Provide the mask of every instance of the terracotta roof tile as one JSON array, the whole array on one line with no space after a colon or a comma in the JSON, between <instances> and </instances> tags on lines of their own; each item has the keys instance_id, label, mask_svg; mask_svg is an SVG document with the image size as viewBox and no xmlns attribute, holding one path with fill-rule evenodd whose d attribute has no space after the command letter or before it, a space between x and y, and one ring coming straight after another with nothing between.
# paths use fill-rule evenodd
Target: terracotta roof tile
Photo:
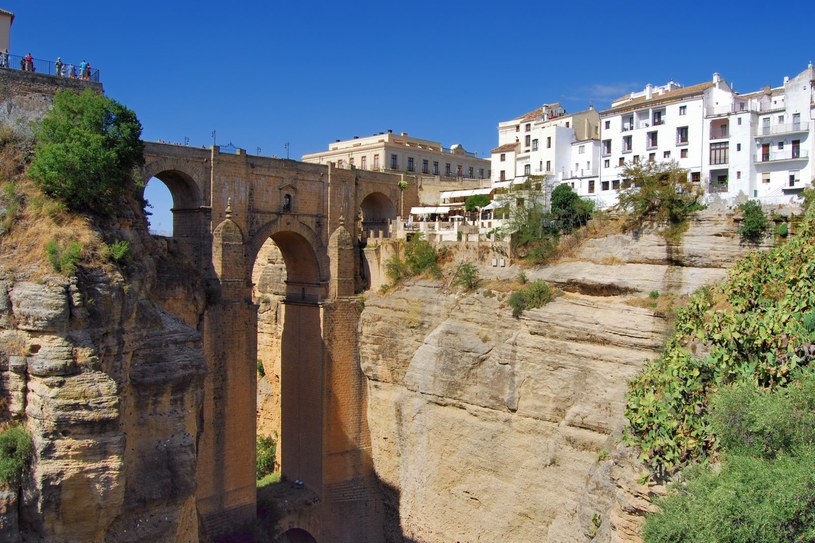
<instances>
[{"instance_id":1,"label":"terracotta roof tile","mask_svg":"<svg viewBox=\"0 0 815 543\"><path fill-rule=\"evenodd\" d=\"M497 147L490 152L495 153L499 153L511 151L515 151L517 146L520 144L518 142L514 142Z\"/></svg>"},{"instance_id":2,"label":"terracotta roof tile","mask_svg":"<svg viewBox=\"0 0 815 543\"><path fill-rule=\"evenodd\" d=\"M655 105L672 102L695 95L700 94L710 87L714 86L714 82L708 82L686 87L684 87L661 94L654 93L649 100L643 95L616 106L603 111L602 114L614 113L636 109L645 105Z\"/></svg>"}]
</instances>

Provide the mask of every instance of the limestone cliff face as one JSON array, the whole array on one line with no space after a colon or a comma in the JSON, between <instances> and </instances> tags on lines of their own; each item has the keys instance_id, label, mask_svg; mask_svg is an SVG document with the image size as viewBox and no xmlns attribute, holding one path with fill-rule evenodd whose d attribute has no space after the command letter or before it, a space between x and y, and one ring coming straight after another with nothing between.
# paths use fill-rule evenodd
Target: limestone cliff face
<instances>
[{"instance_id":1,"label":"limestone cliff face","mask_svg":"<svg viewBox=\"0 0 815 543\"><path fill-rule=\"evenodd\" d=\"M0 393L5 403L3 418L22 422L34 437L35 457L21 494L10 492L0 527L0 537L5 541L82 542L105 541L199 541L195 497L196 446L206 364L199 333L189 324L203 308L203 291L190 276L148 256L131 266L126 279L117 272L81 271L79 280L32 270L3 270L0 285ZM150 238L131 233L131 246L137 254L149 254L143 246ZM187 295L183 304L177 304L180 277L185 278Z\"/></svg>"},{"instance_id":2,"label":"limestone cliff face","mask_svg":"<svg viewBox=\"0 0 815 543\"><path fill-rule=\"evenodd\" d=\"M749 248L740 246L731 217L707 213L694 220L682 243L669 246L659 234L620 235L586 242L575 260L524 271L530 280L542 278L561 288L564 293L544 307L525 312L520 319L513 319L506 300L517 269L482 268L481 277L490 281L470 295L459 293L423 280L384 296L369 296L360 323L360 361L368 382L372 453L377 474L388 491L388 509L391 513L390 539L420 543L462 541L564 542L579 541L636 541L640 518L652 489L637 486L637 468L629 453L613 438L621 432L627 381L662 347L668 327L664 313L648 306L649 293L684 294L725 277L726 269Z\"/></svg>"}]
</instances>

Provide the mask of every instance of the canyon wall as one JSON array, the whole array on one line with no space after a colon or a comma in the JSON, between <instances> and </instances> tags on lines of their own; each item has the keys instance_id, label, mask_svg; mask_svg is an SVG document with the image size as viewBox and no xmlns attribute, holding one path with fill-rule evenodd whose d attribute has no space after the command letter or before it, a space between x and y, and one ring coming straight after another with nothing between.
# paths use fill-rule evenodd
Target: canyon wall
<instances>
[{"instance_id":1,"label":"canyon wall","mask_svg":"<svg viewBox=\"0 0 815 543\"><path fill-rule=\"evenodd\" d=\"M2 541L82 542L200 541L196 504L196 464L205 362L197 321L205 306L203 281L181 263L170 263L163 245L129 223L114 233L129 241L134 260L124 274L115 268L80 270L74 279L53 273L43 261L22 268L7 262L0 271L0 386L4 421L21 423L33 436L34 458L21 490L6 489L0 531Z\"/></svg>"},{"instance_id":2,"label":"canyon wall","mask_svg":"<svg viewBox=\"0 0 815 543\"><path fill-rule=\"evenodd\" d=\"M656 357L666 337L671 301L725 277L727 268L748 251L739 241L732 215L707 211L695 218L680 242L670 244L654 230L614 235L584 242L573 258L548 266L523 270L529 280L542 279L559 288L559 295L545 307L526 311L515 320L506 302L521 269L481 267L482 285L472 293L459 292L435 281L419 280L384 295L368 294L360 325L360 363L368 381L368 415L375 470L387 493L388 541L437 542L515 541L519 542L638 541L637 530L654 488L638 484L640 473L630 450L620 444L627 383L649 358Z\"/></svg>"}]
</instances>

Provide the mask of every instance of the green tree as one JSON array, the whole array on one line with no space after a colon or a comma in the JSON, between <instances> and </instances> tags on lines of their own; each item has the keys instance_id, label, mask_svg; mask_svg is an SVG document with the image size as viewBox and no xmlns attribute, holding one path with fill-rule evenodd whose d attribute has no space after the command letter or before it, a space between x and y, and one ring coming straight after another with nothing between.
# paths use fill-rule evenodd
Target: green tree
<instances>
[{"instance_id":1,"label":"green tree","mask_svg":"<svg viewBox=\"0 0 815 543\"><path fill-rule=\"evenodd\" d=\"M19 426L13 426L0 434L0 482L12 485L16 485L20 484L25 470L30 463L33 452L33 444L31 435L24 429Z\"/></svg>"},{"instance_id":2,"label":"green tree","mask_svg":"<svg viewBox=\"0 0 815 543\"><path fill-rule=\"evenodd\" d=\"M488 195L481 194L477 194L469 197L465 200L465 210L469 212L475 211L488 205L491 201Z\"/></svg>"},{"instance_id":3,"label":"green tree","mask_svg":"<svg viewBox=\"0 0 815 543\"><path fill-rule=\"evenodd\" d=\"M769 226L770 222L759 203L753 200L749 200L738 207L743 213L742 221L739 227L739 233L742 240L757 243L762 239Z\"/></svg>"},{"instance_id":4,"label":"green tree","mask_svg":"<svg viewBox=\"0 0 815 543\"><path fill-rule=\"evenodd\" d=\"M619 193L619 206L631 215L635 222L646 220L666 221L673 224L681 223L694 211L700 209L701 188L693 184L688 178L688 171L681 168L674 162L647 162L636 163L627 163L623 170L623 187Z\"/></svg>"},{"instance_id":5,"label":"green tree","mask_svg":"<svg viewBox=\"0 0 815 543\"><path fill-rule=\"evenodd\" d=\"M572 190L570 186L566 184L560 184L553 191L551 197L551 213L554 219L557 221L561 231L570 231L575 228L585 225L588 221L594 209L594 202L590 200L582 198Z\"/></svg>"},{"instance_id":6,"label":"green tree","mask_svg":"<svg viewBox=\"0 0 815 543\"><path fill-rule=\"evenodd\" d=\"M111 212L119 199L131 186L134 167L143 164L143 143L140 139L141 125L134 112L113 100L88 90L78 94L65 90L56 95L53 108L47 113L36 133L37 143L33 160L28 173L41 190L49 196L65 203L68 208L77 211Z\"/></svg>"}]
</instances>

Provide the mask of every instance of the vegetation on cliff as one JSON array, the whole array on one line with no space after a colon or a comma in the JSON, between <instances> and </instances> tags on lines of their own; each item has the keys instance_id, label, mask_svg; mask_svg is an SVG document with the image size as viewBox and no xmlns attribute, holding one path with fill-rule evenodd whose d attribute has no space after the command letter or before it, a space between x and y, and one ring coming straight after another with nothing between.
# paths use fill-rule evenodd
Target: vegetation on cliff
<instances>
[{"instance_id":1,"label":"vegetation on cliff","mask_svg":"<svg viewBox=\"0 0 815 543\"><path fill-rule=\"evenodd\" d=\"M691 182L688 178L688 172L673 162L652 162L647 161L638 163L626 163L621 176L625 180L619 193L618 204L619 208L627 212L631 223L640 224L646 220L666 222L672 227L684 222L690 214L702 208L700 201L703 192L700 186Z\"/></svg>"},{"instance_id":2,"label":"vegetation on cliff","mask_svg":"<svg viewBox=\"0 0 815 543\"><path fill-rule=\"evenodd\" d=\"M20 426L13 426L0 433L0 483L12 486L20 485L24 473L31 461L33 450L32 436Z\"/></svg>"},{"instance_id":3,"label":"vegetation on cliff","mask_svg":"<svg viewBox=\"0 0 815 543\"><path fill-rule=\"evenodd\" d=\"M143 144L140 139L141 126L134 112L109 98L86 89L81 95L65 90L55 96L53 108L47 113L36 132L37 146L28 174L45 194L64 203L70 210L110 213L121 198L131 187L133 169L143 163Z\"/></svg>"},{"instance_id":4,"label":"vegetation on cliff","mask_svg":"<svg viewBox=\"0 0 815 543\"><path fill-rule=\"evenodd\" d=\"M649 518L644 533L648 543L674 541L812 541L815 536L815 488L812 475L815 471L815 378L815 254L815 206L809 205L796 236L767 252L755 252L740 261L723 284L698 291L678 313L674 330L660 358L647 364L642 373L630 383L626 416L630 423L626 439L641 450L641 458L659 479L668 479L683 470L669 497L661 502L662 512ZM720 460L717 470L707 467L707 460Z\"/></svg>"}]
</instances>

